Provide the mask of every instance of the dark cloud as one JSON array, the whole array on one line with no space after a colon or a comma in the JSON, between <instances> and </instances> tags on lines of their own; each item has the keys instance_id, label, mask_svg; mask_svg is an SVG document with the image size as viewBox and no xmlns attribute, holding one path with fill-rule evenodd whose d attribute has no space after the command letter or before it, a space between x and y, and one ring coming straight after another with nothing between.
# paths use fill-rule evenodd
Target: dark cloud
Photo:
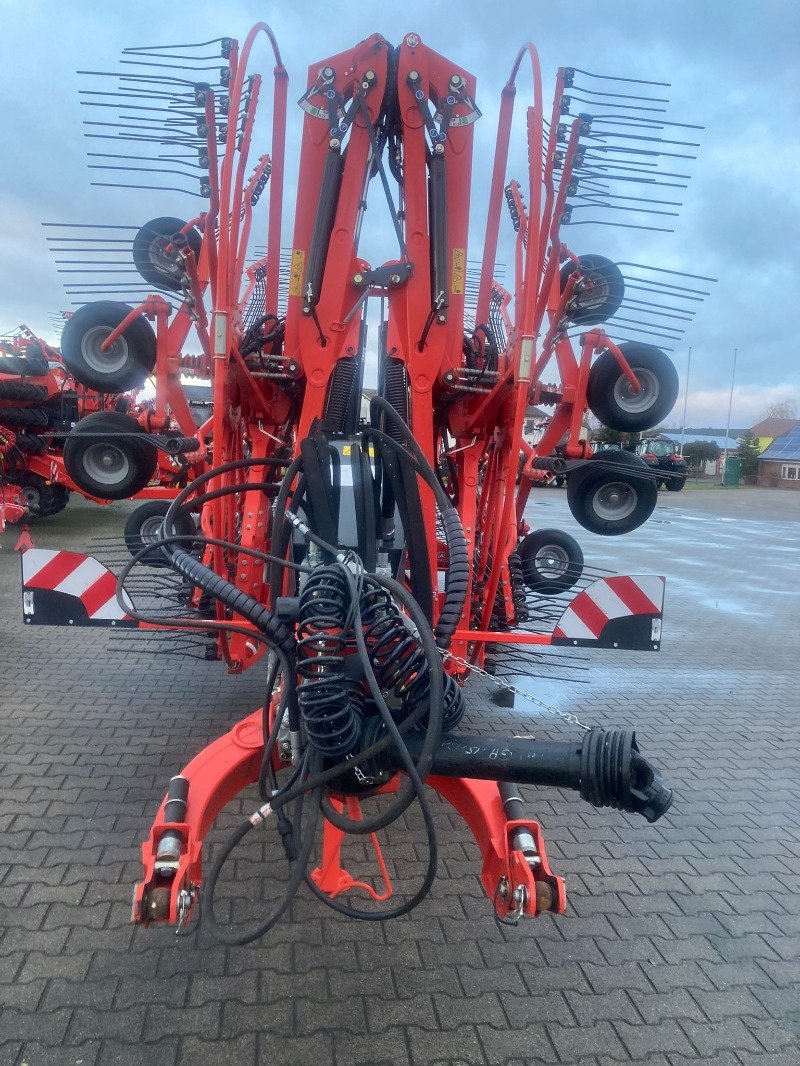
<instances>
[{"instance_id":1,"label":"dark cloud","mask_svg":"<svg viewBox=\"0 0 800 1066\"><path fill-rule=\"evenodd\" d=\"M796 42L800 39L800 6L793 0L674 0L659 4L637 0L556 0L535 4L414 0L389 7L374 1L348 6L311 0L270 10L297 97L308 65L378 30L395 42L410 29L478 75L483 119L476 130L471 255L477 256L484 223L498 97L519 44L528 38L535 42L542 58L546 101L556 65L572 65L595 71L671 82L671 115L706 126L689 189L681 192L685 207L672 235L576 226L567 234L577 249L718 277L719 281L674 357L682 373L688 344L694 348L689 412L727 397L732 349L740 347L733 421L749 421L766 397L800 396L800 372L792 341L799 267L796 252L800 151L795 130L800 104ZM47 312L66 305L45 242L40 220L138 222L157 215L189 212L189 202L173 195L92 188L89 183L76 68L112 69L122 46L206 39L226 33L242 37L252 22L265 16L264 5L253 0L180 2L167 6L155 0L99 7L93 0L0 0L0 13L6 45L0 81L0 132L6 152L0 187L3 239L0 250L0 328L25 321L46 332ZM290 241L292 201L301 114L292 108L285 240ZM517 106L521 116L529 83L522 76ZM515 173L522 175L525 161L520 151L514 158ZM262 50L263 70L272 66Z\"/></svg>"}]
</instances>

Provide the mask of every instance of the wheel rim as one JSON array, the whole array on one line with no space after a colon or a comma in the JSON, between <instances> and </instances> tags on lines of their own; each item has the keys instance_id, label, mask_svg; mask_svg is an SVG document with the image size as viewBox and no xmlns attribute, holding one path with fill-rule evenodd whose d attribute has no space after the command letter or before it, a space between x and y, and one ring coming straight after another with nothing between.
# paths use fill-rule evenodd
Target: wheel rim
<instances>
[{"instance_id":1,"label":"wheel rim","mask_svg":"<svg viewBox=\"0 0 800 1066\"><path fill-rule=\"evenodd\" d=\"M81 355L85 363L96 372L104 374L112 374L122 369L127 362L129 353L128 345L123 335L118 337L107 350L103 350L101 346L112 331L111 327L100 325L90 328L81 339Z\"/></svg>"},{"instance_id":2,"label":"wheel rim","mask_svg":"<svg viewBox=\"0 0 800 1066\"><path fill-rule=\"evenodd\" d=\"M89 446L84 454L83 463L84 471L97 482L105 486L115 486L122 482L130 472L131 464L126 454L117 446L109 442L100 442Z\"/></svg>"},{"instance_id":3,"label":"wheel rim","mask_svg":"<svg viewBox=\"0 0 800 1066\"><path fill-rule=\"evenodd\" d=\"M39 510L41 505L41 494L38 488L31 486L23 486L21 493L22 499L26 507L30 510Z\"/></svg>"},{"instance_id":4,"label":"wheel rim","mask_svg":"<svg viewBox=\"0 0 800 1066\"><path fill-rule=\"evenodd\" d=\"M163 526L163 516L155 515L145 519L140 526L139 535L143 544L151 544L161 539Z\"/></svg>"},{"instance_id":5,"label":"wheel rim","mask_svg":"<svg viewBox=\"0 0 800 1066\"><path fill-rule=\"evenodd\" d=\"M536 554L534 564L537 574L537 578L546 581L555 581L564 576L570 567L569 555L563 547L553 544L542 546Z\"/></svg>"},{"instance_id":6,"label":"wheel rim","mask_svg":"<svg viewBox=\"0 0 800 1066\"><path fill-rule=\"evenodd\" d=\"M621 482L608 482L597 489L592 498L592 507L597 516L601 519L609 521L621 521L629 517L635 510L638 499L638 494L631 484Z\"/></svg>"},{"instance_id":7,"label":"wheel rim","mask_svg":"<svg viewBox=\"0 0 800 1066\"><path fill-rule=\"evenodd\" d=\"M172 237L158 236L153 239L148 248L148 257L153 268L159 273L164 275L172 280L179 279L182 273L182 268L173 256L168 255L166 249L172 242Z\"/></svg>"},{"instance_id":8,"label":"wheel rim","mask_svg":"<svg viewBox=\"0 0 800 1066\"><path fill-rule=\"evenodd\" d=\"M640 414L649 411L657 401L660 390L658 378L651 370L644 368L631 368L640 386L640 392L635 392L626 376L622 373L614 386L614 399L618 406L627 413Z\"/></svg>"}]
</instances>

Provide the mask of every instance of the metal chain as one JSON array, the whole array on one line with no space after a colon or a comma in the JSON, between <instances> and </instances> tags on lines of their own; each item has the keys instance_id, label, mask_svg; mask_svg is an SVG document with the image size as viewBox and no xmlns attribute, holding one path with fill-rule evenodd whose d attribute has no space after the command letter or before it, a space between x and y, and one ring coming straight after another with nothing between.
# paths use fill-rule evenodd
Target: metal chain
<instances>
[{"instance_id":1,"label":"metal chain","mask_svg":"<svg viewBox=\"0 0 800 1066\"><path fill-rule=\"evenodd\" d=\"M560 718L568 724L576 726L588 732L592 728L584 724L574 714L560 711L517 687L500 680L484 669L446 650L442 650L443 657L451 660L457 664L482 677L492 684L499 688L519 696L549 713Z\"/></svg>"}]
</instances>

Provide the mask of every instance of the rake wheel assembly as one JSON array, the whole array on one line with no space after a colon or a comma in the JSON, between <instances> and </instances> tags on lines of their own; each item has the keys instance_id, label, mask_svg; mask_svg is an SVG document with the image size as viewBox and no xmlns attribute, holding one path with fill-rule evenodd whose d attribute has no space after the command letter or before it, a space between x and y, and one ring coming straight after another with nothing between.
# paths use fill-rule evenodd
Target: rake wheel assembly
<instances>
[{"instance_id":1,"label":"rake wheel assembly","mask_svg":"<svg viewBox=\"0 0 800 1066\"><path fill-rule=\"evenodd\" d=\"M154 368L156 360L156 340L152 329L144 317L138 315L128 324L123 332L106 347L105 344L131 313L133 309L127 305L108 301L100 301L80 307L66 322L62 334L62 354L68 370L80 383L101 393L120 393L142 385Z\"/></svg>"},{"instance_id":2,"label":"rake wheel assembly","mask_svg":"<svg viewBox=\"0 0 800 1066\"><path fill-rule=\"evenodd\" d=\"M564 883L549 870L539 826L516 807L507 815L498 782L567 786L595 806L610 806L656 820L673 798L628 731L587 729L579 742L476 737L458 732L467 684L503 647L596 646L658 650L665 582L655 575L591 577L575 540L558 530L531 530L523 518L530 492L557 477L567 477L569 507L586 530L612 536L637 528L655 507L657 484L644 462L591 459L581 424L588 408L652 426L675 398L664 354L606 333L658 298L674 272L572 252L564 231L597 205L661 216L655 196L626 207L631 179L657 185L664 146L661 99L638 86L631 117L609 112L631 89L623 80L609 105L606 77L561 67L551 108L545 107L538 56L532 44L521 48L502 94L482 259L475 267L467 258L474 125L481 120L475 76L409 32L395 47L378 34L312 65L298 102L304 114L291 251L281 250L288 78L272 29L260 22L245 39L125 50L125 68L141 66L163 94L137 136L155 146L150 173L174 172L172 157L201 179L186 191L201 202L194 218L155 218L132 237L134 270L160 293L109 280L131 303L102 302L79 309L64 328L64 357L76 377L100 391L134 388L153 372L155 399L83 418L64 443L66 470L83 489L109 499L137 493L159 469L168 505L135 512L127 540L136 553L124 569L115 601L89 597L70 606L74 621L201 634L233 673L262 665L267 681L264 705L197 756L171 783L143 851L144 874L134 896L134 920L185 922L204 891L203 919L221 942L235 945L266 935L303 885L338 912L373 921L408 912L431 890L437 868L437 841L424 786L433 787L462 815L481 849L481 881L500 921L564 908ZM337 898L357 886L377 902L392 895L353 879L340 863L345 835L370 836L386 875L374 834L394 823L412 803L419 805L429 847L420 884L406 900L375 913ZM276 828L289 870L279 901L253 925L219 916L218 890L233 849L265 823ZM180 584L181 615L149 613L125 592L126 576L158 551ZM34 551L22 559L27 624L46 624L49 583L93 562L66 552L46 560ZM204 835L226 801L255 782L262 802L220 848L206 877L201 866ZM534 78L527 116L527 189L508 176L516 81L524 63ZM263 76L251 64L254 45L265 37L274 57L270 151L250 159ZM358 247L371 190L382 199L391 246L384 262L370 263ZM214 406L201 426L190 422L182 374L206 380ZM503 213L510 215L513 297L496 276ZM111 87L94 94L122 109L114 145L130 128L128 97ZM522 434L531 404L552 412L535 445ZM129 245L125 227L103 227L97 245L115 255ZM267 194L266 247L253 246L254 210ZM570 110L588 81L599 115ZM368 352L377 362L374 395L363 403ZM210 58L221 68L218 85L195 80ZM365 816L358 802L365 794L382 798L379 813ZM82 251L80 226L54 239ZM309 869L317 831L322 832L322 864ZM652 142L646 166L628 140Z\"/></svg>"},{"instance_id":3,"label":"rake wheel assembly","mask_svg":"<svg viewBox=\"0 0 800 1066\"><path fill-rule=\"evenodd\" d=\"M83 419L70 434L64 443L64 461L67 471L78 487L92 496L110 500L126 499L142 490L153 477L157 463L157 453L155 447L136 420L121 412L98 412Z\"/></svg>"}]
</instances>

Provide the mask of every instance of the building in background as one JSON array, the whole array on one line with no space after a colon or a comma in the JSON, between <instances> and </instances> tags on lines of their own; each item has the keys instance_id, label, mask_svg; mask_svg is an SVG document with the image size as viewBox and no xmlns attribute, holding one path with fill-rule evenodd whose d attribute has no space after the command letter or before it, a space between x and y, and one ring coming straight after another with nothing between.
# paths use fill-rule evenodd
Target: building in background
<instances>
[{"instance_id":1,"label":"building in background","mask_svg":"<svg viewBox=\"0 0 800 1066\"><path fill-rule=\"evenodd\" d=\"M775 439L780 438L794 430L800 428L800 419L770 417L760 421L749 430L749 434L759 440L759 453L763 453L772 443Z\"/></svg>"},{"instance_id":2,"label":"building in background","mask_svg":"<svg viewBox=\"0 0 800 1066\"><path fill-rule=\"evenodd\" d=\"M784 434L773 439L758 458L758 467L757 484L761 486L800 489L800 423L796 420L772 419L767 422L794 422L794 427ZM757 427L752 430L754 435Z\"/></svg>"}]
</instances>

